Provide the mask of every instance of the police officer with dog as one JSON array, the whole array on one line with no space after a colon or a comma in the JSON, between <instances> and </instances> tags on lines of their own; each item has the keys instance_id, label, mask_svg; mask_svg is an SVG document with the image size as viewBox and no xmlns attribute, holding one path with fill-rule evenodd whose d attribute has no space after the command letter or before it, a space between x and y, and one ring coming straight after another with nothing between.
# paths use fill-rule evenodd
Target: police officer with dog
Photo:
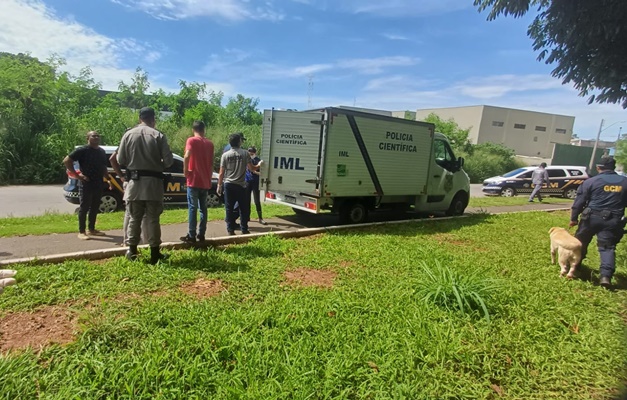
<instances>
[{"instance_id":1,"label":"police officer with dog","mask_svg":"<svg viewBox=\"0 0 627 400\"><path fill-rule=\"evenodd\" d=\"M141 226L144 215L146 219L145 223L148 230L146 234L151 252L150 263L155 264L164 257L160 252L161 237L160 216L163 211L164 191L164 170L173 164L173 156L166 137L159 131L155 129L155 110L149 107L143 107L139 113L140 124L126 132L122 138L117 153L117 163L127 167L126 171L128 184L124 193L124 197L130 217L127 235L127 244L130 246L126 256L130 261L138 258L138 245L141 239Z\"/></svg>"},{"instance_id":2,"label":"police officer with dog","mask_svg":"<svg viewBox=\"0 0 627 400\"><path fill-rule=\"evenodd\" d=\"M578 225L575 236L582 244L582 260L586 257L588 246L595 234L597 238L597 242L600 258L600 285L606 288L611 287L611 282L615 269L615 252L616 246L622 238L626 221L624 215L625 207L627 207L627 178L617 174L614 170L616 165L614 158L609 156L604 156L596 166L599 174L586 180L578 189L576 198L572 206L570 227Z\"/></svg>"}]
</instances>

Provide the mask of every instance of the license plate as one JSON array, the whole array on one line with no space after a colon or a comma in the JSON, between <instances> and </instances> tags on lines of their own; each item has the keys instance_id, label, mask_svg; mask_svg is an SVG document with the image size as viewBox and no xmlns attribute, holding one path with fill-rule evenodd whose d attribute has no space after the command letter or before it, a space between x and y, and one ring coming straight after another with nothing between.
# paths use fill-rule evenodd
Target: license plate
<instances>
[{"instance_id":1,"label":"license plate","mask_svg":"<svg viewBox=\"0 0 627 400\"><path fill-rule=\"evenodd\" d=\"M284 201L288 203L295 204L296 202L296 198L292 196L285 196L284 200L286 200Z\"/></svg>"}]
</instances>

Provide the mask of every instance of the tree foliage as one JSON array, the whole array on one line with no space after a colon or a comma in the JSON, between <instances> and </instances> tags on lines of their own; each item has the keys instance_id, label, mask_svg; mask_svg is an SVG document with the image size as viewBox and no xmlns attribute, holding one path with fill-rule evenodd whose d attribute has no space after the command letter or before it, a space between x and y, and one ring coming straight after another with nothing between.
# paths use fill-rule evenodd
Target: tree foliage
<instances>
[{"instance_id":1,"label":"tree foliage","mask_svg":"<svg viewBox=\"0 0 627 400\"><path fill-rule=\"evenodd\" d=\"M101 133L103 144L117 145L121 137L127 129L137 124L137 109L146 106L152 106L161 112L156 127L168 136L174 152L183 153L186 139L191 135L191 125L194 120L203 120L207 126L208 135L220 149L227 141L228 135L235 131L243 131L250 145L260 146L262 116L257 110L258 100L239 95L229 99L226 105L222 105L224 94L208 89L205 83L179 81L179 93L167 93L161 90L149 94L150 83L148 73L138 66L130 83L119 82L119 92L106 94L100 90L100 84L95 81L89 68L85 68L76 76L61 71L65 60L55 57L43 62L26 54L0 53L0 184L13 183L44 183L61 182L65 177L62 160L74 147L85 143L85 132L95 130Z\"/></svg>"},{"instance_id":2,"label":"tree foliage","mask_svg":"<svg viewBox=\"0 0 627 400\"><path fill-rule=\"evenodd\" d=\"M528 13L531 7L536 8L538 13L527 32L533 43L534 50L539 51L538 60L550 64L555 64L552 75L562 80L563 84L572 83L582 97L590 95L588 103L620 103L623 108L627 108L627 38L627 0L473 0L480 12L489 9L488 20L493 20L502 15L507 16L520 17Z\"/></svg>"},{"instance_id":3,"label":"tree foliage","mask_svg":"<svg viewBox=\"0 0 627 400\"><path fill-rule=\"evenodd\" d=\"M466 129L462 129L453 119L444 120L435 113L431 113L422 121L433 123L436 131L445 135L449 139L454 150L466 150L469 144L469 137L470 128Z\"/></svg>"}]
</instances>

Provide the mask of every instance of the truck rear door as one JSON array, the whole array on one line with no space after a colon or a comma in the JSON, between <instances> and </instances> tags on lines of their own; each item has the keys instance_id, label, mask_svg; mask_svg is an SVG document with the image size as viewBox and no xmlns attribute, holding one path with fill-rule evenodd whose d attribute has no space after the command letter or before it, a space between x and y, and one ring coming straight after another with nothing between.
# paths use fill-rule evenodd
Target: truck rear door
<instances>
[{"instance_id":1,"label":"truck rear door","mask_svg":"<svg viewBox=\"0 0 627 400\"><path fill-rule=\"evenodd\" d=\"M266 110L264 114L262 155L265 164L261 169L262 186L266 192L282 193L281 201L299 206L303 206L297 198L303 195L318 197L321 142L324 114L323 112L301 112Z\"/></svg>"}]
</instances>

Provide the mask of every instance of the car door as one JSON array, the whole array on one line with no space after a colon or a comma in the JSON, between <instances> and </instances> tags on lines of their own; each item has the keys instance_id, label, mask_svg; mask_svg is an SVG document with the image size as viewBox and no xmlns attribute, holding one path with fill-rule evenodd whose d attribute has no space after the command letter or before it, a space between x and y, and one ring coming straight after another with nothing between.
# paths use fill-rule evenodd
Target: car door
<instances>
[{"instance_id":1,"label":"car door","mask_svg":"<svg viewBox=\"0 0 627 400\"><path fill-rule=\"evenodd\" d=\"M429 181L428 203L438 203L444 200L450 193L453 188L453 183L455 167L457 165L457 161L448 143L444 140L437 138L434 141L434 158L431 167Z\"/></svg>"},{"instance_id":2,"label":"car door","mask_svg":"<svg viewBox=\"0 0 627 400\"><path fill-rule=\"evenodd\" d=\"M186 179L183 172L183 161L179 156L175 157L172 165L164 171L165 178L164 203L167 204L187 204L187 194Z\"/></svg>"},{"instance_id":3,"label":"car door","mask_svg":"<svg viewBox=\"0 0 627 400\"><path fill-rule=\"evenodd\" d=\"M563 189L562 189L568 177L567 171L562 168L546 168L549 176L549 185L544 185L540 192L547 195L554 195L558 194L561 195Z\"/></svg>"}]
</instances>

